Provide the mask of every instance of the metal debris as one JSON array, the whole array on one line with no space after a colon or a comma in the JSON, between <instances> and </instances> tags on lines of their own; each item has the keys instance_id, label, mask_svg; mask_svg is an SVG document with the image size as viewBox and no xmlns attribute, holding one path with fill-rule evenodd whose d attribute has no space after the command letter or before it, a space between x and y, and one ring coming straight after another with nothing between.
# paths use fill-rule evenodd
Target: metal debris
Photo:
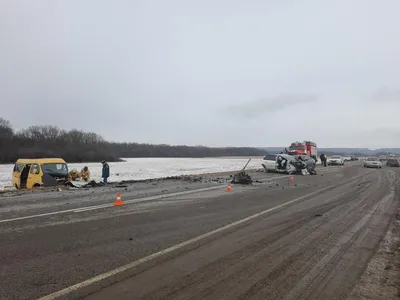
<instances>
[{"instance_id":1,"label":"metal debris","mask_svg":"<svg viewBox=\"0 0 400 300\"><path fill-rule=\"evenodd\" d=\"M250 176L243 171L240 172L234 175L232 180L231 183L236 184L252 184L253 181Z\"/></svg>"},{"instance_id":2,"label":"metal debris","mask_svg":"<svg viewBox=\"0 0 400 300\"><path fill-rule=\"evenodd\" d=\"M253 181L249 175L245 173L245 169L251 160L251 158L250 158L242 170L238 173L234 175L233 174L233 178L231 182L233 184L252 184L253 182Z\"/></svg>"}]
</instances>

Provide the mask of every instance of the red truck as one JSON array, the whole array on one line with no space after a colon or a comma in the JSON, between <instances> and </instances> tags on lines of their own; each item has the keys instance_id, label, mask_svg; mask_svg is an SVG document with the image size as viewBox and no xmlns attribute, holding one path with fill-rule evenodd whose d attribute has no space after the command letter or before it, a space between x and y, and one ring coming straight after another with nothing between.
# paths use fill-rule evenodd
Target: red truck
<instances>
[{"instance_id":1,"label":"red truck","mask_svg":"<svg viewBox=\"0 0 400 300\"><path fill-rule=\"evenodd\" d=\"M318 150L317 145L315 142L309 141L306 141L302 142L292 142L288 149L290 154L299 155L307 155L314 158L316 161L318 157Z\"/></svg>"}]
</instances>

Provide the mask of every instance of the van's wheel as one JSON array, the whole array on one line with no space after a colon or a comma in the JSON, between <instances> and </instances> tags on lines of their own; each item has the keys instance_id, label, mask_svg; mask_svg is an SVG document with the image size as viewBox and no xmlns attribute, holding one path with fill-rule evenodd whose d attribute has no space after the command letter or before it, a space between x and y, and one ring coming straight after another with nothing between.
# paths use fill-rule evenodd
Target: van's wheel
<instances>
[{"instance_id":1,"label":"van's wheel","mask_svg":"<svg viewBox=\"0 0 400 300\"><path fill-rule=\"evenodd\" d=\"M36 183L33 185L33 188L37 188L40 187L40 184Z\"/></svg>"}]
</instances>

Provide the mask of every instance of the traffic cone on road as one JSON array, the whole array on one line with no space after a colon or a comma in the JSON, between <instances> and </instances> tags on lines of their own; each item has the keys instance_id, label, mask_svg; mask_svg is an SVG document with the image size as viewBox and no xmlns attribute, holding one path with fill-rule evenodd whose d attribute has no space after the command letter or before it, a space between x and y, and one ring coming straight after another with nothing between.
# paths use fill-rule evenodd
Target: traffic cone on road
<instances>
[{"instance_id":1,"label":"traffic cone on road","mask_svg":"<svg viewBox=\"0 0 400 300\"><path fill-rule=\"evenodd\" d=\"M228 184L227 189L226 187L226 192L231 192L232 190L231 184Z\"/></svg>"},{"instance_id":2,"label":"traffic cone on road","mask_svg":"<svg viewBox=\"0 0 400 300\"><path fill-rule=\"evenodd\" d=\"M292 182L290 183L294 182L294 176L291 176L289 180L289 182Z\"/></svg>"},{"instance_id":3,"label":"traffic cone on road","mask_svg":"<svg viewBox=\"0 0 400 300\"><path fill-rule=\"evenodd\" d=\"M116 201L112 204L115 206L123 206L124 204L122 201L120 193L117 193Z\"/></svg>"}]
</instances>

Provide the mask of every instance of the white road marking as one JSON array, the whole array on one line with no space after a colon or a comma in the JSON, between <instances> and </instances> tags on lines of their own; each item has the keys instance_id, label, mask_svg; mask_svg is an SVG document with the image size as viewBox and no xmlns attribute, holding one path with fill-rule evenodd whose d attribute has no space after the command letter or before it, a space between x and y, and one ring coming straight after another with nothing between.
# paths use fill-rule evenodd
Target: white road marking
<instances>
[{"instance_id":1,"label":"white road marking","mask_svg":"<svg viewBox=\"0 0 400 300\"><path fill-rule=\"evenodd\" d=\"M84 207L58 211L26 216L13 218L9 219L0 220L0 223L4 223L23 220L28 219L37 218L55 215L69 213L73 212L78 213L87 211L113 207L113 203L107 203L109 204L104 204ZM219 185L217 186L204 188L172 193L152 196L140 198L129 200L123 200L124 204L129 204L148 201L156 200L178 196L180 196L195 193L203 192L225 188L225 185ZM282 178L287 177L287 175L283 176L280 176L269 178L270 180Z\"/></svg>"},{"instance_id":2,"label":"white road marking","mask_svg":"<svg viewBox=\"0 0 400 300\"><path fill-rule=\"evenodd\" d=\"M358 175L337 184L331 185L308 194L294 199L284 203L260 212L232 223L183 242L150 255L125 265L99 275L51 294L45 296L38 299L39 300L52 300L64 296L110 277L121 273L138 266L162 255L167 254L181 248L226 230L232 228L276 210L312 196L335 187L339 187L343 184L349 183L352 180L362 176Z\"/></svg>"}]
</instances>

